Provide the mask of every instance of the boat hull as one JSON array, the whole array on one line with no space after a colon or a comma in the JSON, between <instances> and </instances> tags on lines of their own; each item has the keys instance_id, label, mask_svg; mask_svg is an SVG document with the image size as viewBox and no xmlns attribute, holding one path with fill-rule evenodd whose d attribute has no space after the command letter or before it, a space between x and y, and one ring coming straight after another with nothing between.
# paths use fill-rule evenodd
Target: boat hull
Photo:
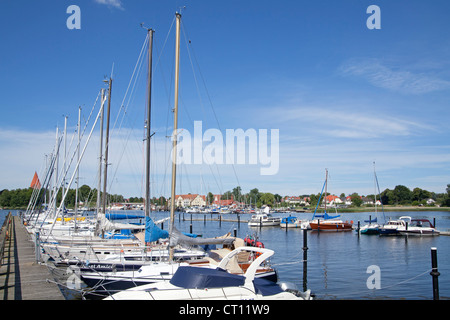
<instances>
[{"instance_id":1,"label":"boat hull","mask_svg":"<svg viewBox=\"0 0 450 320\"><path fill-rule=\"evenodd\" d=\"M369 228L361 229L360 232L361 234L372 235L379 235L380 233L380 229L377 227L373 227L375 228Z\"/></svg>"},{"instance_id":2,"label":"boat hull","mask_svg":"<svg viewBox=\"0 0 450 320\"><path fill-rule=\"evenodd\" d=\"M435 230L400 230L402 231L398 231L401 235L414 236L436 236L440 234L440 232Z\"/></svg>"},{"instance_id":3,"label":"boat hull","mask_svg":"<svg viewBox=\"0 0 450 320\"><path fill-rule=\"evenodd\" d=\"M162 272L151 275L147 275L140 277L137 271L135 277L117 275L111 274L93 273L81 274L79 278L90 288L84 290L83 297L90 300L95 300L102 299L110 295L124 290L143 285L167 281L171 279L174 272L172 269L170 272ZM266 270L262 269L256 273L255 278L262 279L276 283L278 280L277 270L271 269Z\"/></svg>"},{"instance_id":4,"label":"boat hull","mask_svg":"<svg viewBox=\"0 0 450 320\"><path fill-rule=\"evenodd\" d=\"M248 224L248 226L252 227L267 226L278 226L280 225L280 221L261 221L263 222L257 221L250 221Z\"/></svg>"},{"instance_id":5,"label":"boat hull","mask_svg":"<svg viewBox=\"0 0 450 320\"><path fill-rule=\"evenodd\" d=\"M329 231L351 231L353 226L351 223L345 222L319 222L321 223L314 222L310 222L310 227L312 230Z\"/></svg>"}]
</instances>

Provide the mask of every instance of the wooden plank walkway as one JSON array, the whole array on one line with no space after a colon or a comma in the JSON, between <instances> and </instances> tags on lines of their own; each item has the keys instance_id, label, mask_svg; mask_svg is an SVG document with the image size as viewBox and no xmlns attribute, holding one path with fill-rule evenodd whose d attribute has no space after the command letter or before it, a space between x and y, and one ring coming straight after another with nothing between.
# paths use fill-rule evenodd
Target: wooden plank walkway
<instances>
[{"instance_id":1,"label":"wooden plank walkway","mask_svg":"<svg viewBox=\"0 0 450 320\"><path fill-rule=\"evenodd\" d=\"M53 279L47 267L35 262L35 251L34 244L31 240L25 228L22 224L19 217L12 217L11 225L5 242L4 255L0 269L0 300L66 300L57 285L52 282L47 281L47 279ZM3 234L7 230L3 230Z\"/></svg>"}]
</instances>

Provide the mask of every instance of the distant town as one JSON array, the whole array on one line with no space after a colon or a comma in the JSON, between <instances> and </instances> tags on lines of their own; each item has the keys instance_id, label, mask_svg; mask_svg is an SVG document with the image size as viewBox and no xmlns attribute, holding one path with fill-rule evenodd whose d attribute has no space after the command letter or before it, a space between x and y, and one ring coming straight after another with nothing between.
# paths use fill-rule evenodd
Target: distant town
<instances>
[{"instance_id":1,"label":"distant town","mask_svg":"<svg viewBox=\"0 0 450 320\"><path fill-rule=\"evenodd\" d=\"M360 195L356 193L347 196L343 193L338 196L328 193L326 195L316 194L294 196L288 195L282 196L276 193L261 192L256 188L252 189L247 193L243 193L239 186L222 194L214 194L210 192L205 195L191 193L176 195L175 205L179 211L200 210L204 208L221 208L226 212L240 212L249 208L261 208L267 206L275 210L288 208L309 210L315 208L320 199L320 206L327 206L340 208L359 207L373 207L377 205L432 207L450 207L450 183L443 193L436 193L418 188L410 189L401 185L396 186L393 190L387 189L376 195ZM10 190L5 189L0 191L0 208L26 208L35 186L30 186L31 188ZM122 195L108 194L109 204L109 209L118 210L143 209L145 200L141 197L124 198ZM79 207L94 208L97 200L97 192L95 188L91 189L88 185L83 185L78 190ZM167 210L170 205L170 198L161 196L151 198L152 210ZM65 200L65 206L72 209L75 205L75 189L70 189ZM57 198L58 206L62 198L60 189ZM44 201L47 195L41 189L41 196Z\"/></svg>"}]
</instances>

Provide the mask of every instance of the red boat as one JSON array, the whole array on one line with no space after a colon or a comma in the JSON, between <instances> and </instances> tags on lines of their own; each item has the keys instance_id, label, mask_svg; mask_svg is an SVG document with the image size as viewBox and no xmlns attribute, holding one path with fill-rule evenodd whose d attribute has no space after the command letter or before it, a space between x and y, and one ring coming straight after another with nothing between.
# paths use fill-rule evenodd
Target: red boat
<instances>
[{"instance_id":1,"label":"red boat","mask_svg":"<svg viewBox=\"0 0 450 320\"><path fill-rule=\"evenodd\" d=\"M353 221L349 222L347 221L343 222L342 220L315 220L310 222L310 226L312 230L329 231L351 231L353 226Z\"/></svg>"}]
</instances>

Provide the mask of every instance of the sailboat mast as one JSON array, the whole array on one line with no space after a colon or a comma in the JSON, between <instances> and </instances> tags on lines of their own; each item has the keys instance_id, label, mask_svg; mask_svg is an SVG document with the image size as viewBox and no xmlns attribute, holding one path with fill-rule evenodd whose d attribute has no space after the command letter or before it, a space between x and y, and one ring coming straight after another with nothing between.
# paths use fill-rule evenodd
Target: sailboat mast
<instances>
[{"instance_id":1,"label":"sailboat mast","mask_svg":"<svg viewBox=\"0 0 450 320\"><path fill-rule=\"evenodd\" d=\"M326 214L327 204L327 183L328 171L326 168L326 173L325 188L325 198L324 196L325 204L325 212Z\"/></svg>"},{"instance_id":2,"label":"sailboat mast","mask_svg":"<svg viewBox=\"0 0 450 320\"><path fill-rule=\"evenodd\" d=\"M109 79L108 100L107 112L106 127L105 149L104 162L103 190L102 205L102 213L104 214L106 213L107 189L106 191L107 185L107 170L108 160L109 138L109 134L110 114L111 98L112 82L112 78Z\"/></svg>"},{"instance_id":3,"label":"sailboat mast","mask_svg":"<svg viewBox=\"0 0 450 320\"><path fill-rule=\"evenodd\" d=\"M376 196L377 191L376 190L376 176L375 165L375 161L373 162L374 174L374 199L375 213L375 217L377 217L377 205L376 201L377 197Z\"/></svg>"},{"instance_id":4,"label":"sailboat mast","mask_svg":"<svg viewBox=\"0 0 450 320\"><path fill-rule=\"evenodd\" d=\"M52 196L53 206L53 218L56 214L57 205L56 202L58 190L58 180L59 160L59 129L57 126L56 131L55 154L54 181L53 192Z\"/></svg>"},{"instance_id":5,"label":"sailboat mast","mask_svg":"<svg viewBox=\"0 0 450 320\"><path fill-rule=\"evenodd\" d=\"M62 195L66 194L65 193L66 170L67 146L67 116L65 116L64 125L64 145L63 164L63 168L62 187ZM66 199L62 198L63 205L62 207L63 209L62 214L62 218L64 217L65 205L65 200ZM61 221L63 225L64 223L65 219L62 219Z\"/></svg>"},{"instance_id":6,"label":"sailboat mast","mask_svg":"<svg viewBox=\"0 0 450 320\"><path fill-rule=\"evenodd\" d=\"M80 133L81 129L81 110L82 110L81 106L79 106L78 119L77 131L78 136L77 155L78 163L80 160L80 151L81 137ZM79 166L77 169L76 184L75 203L75 220L74 218L75 230L76 230L77 217L78 211L78 203L79 183Z\"/></svg>"},{"instance_id":7,"label":"sailboat mast","mask_svg":"<svg viewBox=\"0 0 450 320\"><path fill-rule=\"evenodd\" d=\"M154 30L148 29L148 66L147 89L147 105L146 136L146 177L145 200L145 216L150 217L151 206L150 191L150 150L151 128L151 92L152 70L152 52L153 36Z\"/></svg>"},{"instance_id":8,"label":"sailboat mast","mask_svg":"<svg viewBox=\"0 0 450 320\"><path fill-rule=\"evenodd\" d=\"M98 168L99 175L98 179L97 196L97 200L96 207L97 214L99 213L101 205L102 205L101 198L101 189L102 183L101 185L102 177L102 172L103 144L103 126L104 112L105 94L105 90L103 87L101 90L101 103L100 126L100 130L99 161L99 170Z\"/></svg>"},{"instance_id":9,"label":"sailboat mast","mask_svg":"<svg viewBox=\"0 0 450 320\"><path fill-rule=\"evenodd\" d=\"M174 126L172 140L173 138L172 157L172 170L171 193L170 216L171 222L170 227L169 234L172 234L174 221L175 201L176 174L177 142L178 113L178 101L179 79L179 70L180 48L180 30L181 14L176 12L176 35L175 58L175 79L174 114ZM173 258L173 247L170 248L170 260L174 259Z\"/></svg>"}]
</instances>

